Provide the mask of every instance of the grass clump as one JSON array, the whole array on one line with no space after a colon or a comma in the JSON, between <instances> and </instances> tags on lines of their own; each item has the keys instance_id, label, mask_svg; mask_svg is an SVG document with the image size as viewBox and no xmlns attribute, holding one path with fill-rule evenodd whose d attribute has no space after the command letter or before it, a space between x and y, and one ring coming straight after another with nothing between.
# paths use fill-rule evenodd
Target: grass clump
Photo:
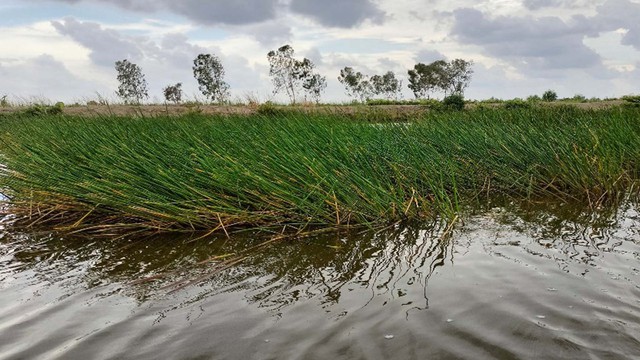
<instances>
[{"instance_id":1,"label":"grass clump","mask_svg":"<svg viewBox=\"0 0 640 360\"><path fill-rule=\"evenodd\" d=\"M130 118L107 117L95 118L39 116L26 121L19 117L6 118L0 123L1 187L13 214L65 229L111 231L133 228L164 230L223 230L246 226L276 226L341 225L429 218L435 216L455 217L462 205L493 195L527 198L541 196L581 199L593 206L635 188L640 172L640 124L636 108L589 111L567 108L535 108L514 110L497 109L459 112L434 112L408 123L377 123L349 120L338 114L318 114L290 113L281 117L250 116L208 117L196 114L184 117Z\"/></svg>"},{"instance_id":2,"label":"grass clump","mask_svg":"<svg viewBox=\"0 0 640 360\"><path fill-rule=\"evenodd\" d=\"M21 114L27 116L33 117L46 116L59 115L63 113L64 103L58 101L55 105L51 106L52 105L36 104L32 105L23 110L22 110Z\"/></svg>"}]
</instances>

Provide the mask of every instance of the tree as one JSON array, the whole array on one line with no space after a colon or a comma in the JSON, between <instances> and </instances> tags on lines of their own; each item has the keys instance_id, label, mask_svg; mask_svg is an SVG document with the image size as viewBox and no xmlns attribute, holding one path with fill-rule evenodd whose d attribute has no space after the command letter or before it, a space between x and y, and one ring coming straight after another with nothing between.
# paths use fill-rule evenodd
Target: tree
<instances>
[{"instance_id":1,"label":"tree","mask_svg":"<svg viewBox=\"0 0 640 360\"><path fill-rule=\"evenodd\" d=\"M322 92L326 87L326 78L314 73L313 71L315 66L312 61L306 58L300 61L294 58L294 49L289 45L285 45L276 50L272 50L267 55L270 66L270 74L274 88L274 94L284 91L287 95L292 103L295 103L297 95L301 90L301 88L318 101Z\"/></svg>"},{"instance_id":2,"label":"tree","mask_svg":"<svg viewBox=\"0 0 640 360\"><path fill-rule=\"evenodd\" d=\"M180 103L182 99L182 83L176 83L178 84L168 86L163 89L163 93L165 97L165 100L169 102L173 102L176 104Z\"/></svg>"},{"instance_id":3,"label":"tree","mask_svg":"<svg viewBox=\"0 0 640 360\"><path fill-rule=\"evenodd\" d=\"M389 99L397 99L400 93L402 85L402 81L397 79L395 75L392 71L388 71L385 75L375 75L371 78L370 82L373 90L373 95L382 95Z\"/></svg>"},{"instance_id":4,"label":"tree","mask_svg":"<svg viewBox=\"0 0 640 360\"><path fill-rule=\"evenodd\" d=\"M355 72L352 67L346 67L340 71L340 75L337 80L346 87L345 88L347 95L355 98L359 98L363 102L371 97L373 93L373 88L367 76L359 72Z\"/></svg>"},{"instance_id":5,"label":"tree","mask_svg":"<svg viewBox=\"0 0 640 360\"><path fill-rule=\"evenodd\" d=\"M552 90L548 90L544 92L542 96L542 100L546 102L553 102L557 100L558 96L556 92Z\"/></svg>"},{"instance_id":6,"label":"tree","mask_svg":"<svg viewBox=\"0 0 640 360\"><path fill-rule=\"evenodd\" d=\"M443 90L445 86L447 62L443 60L439 60L427 65L422 63L415 64L414 69L408 71L409 79L408 87L412 90L416 99L425 98L430 98L429 94L434 91Z\"/></svg>"},{"instance_id":7,"label":"tree","mask_svg":"<svg viewBox=\"0 0 640 360\"><path fill-rule=\"evenodd\" d=\"M229 97L229 85L224 81L225 71L220 59L216 56L211 54L199 54L193 62L193 74L199 85L199 88L203 95L213 102L222 102Z\"/></svg>"},{"instance_id":8,"label":"tree","mask_svg":"<svg viewBox=\"0 0 640 360\"><path fill-rule=\"evenodd\" d=\"M456 94L463 95L471 80L473 72L472 68L473 62L460 59L455 59L450 62L439 60L427 65L420 63L416 64L413 69L408 71L409 79L409 83L408 87L412 90L416 98L420 98L429 97L429 93L436 91L444 91L445 97L450 94Z\"/></svg>"},{"instance_id":9,"label":"tree","mask_svg":"<svg viewBox=\"0 0 640 360\"><path fill-rule=\"evenodd\" d=\"M444 86L443 87L445 94L455 94L464 95L464 92L469 85L473 72L472 68L473 62L460 59L454 59L446 65L445 70Z\"/></svg>"},{"instance_id":10,"label":"tree","mask_svg":"<svg viewBox=\"0 0 640 360\"><path fill-rule=\"evenodd\" d=\"M143 74L139 66L125 59L125 60L115 62L115 67L118 74L117 79L120 84L116 93L121 98L127 103L134 103L139 104L144 99L149 97L147 87L147 83Z\"/></svg>"},{"instance_id":11,"label":"tree","mask_svg":"<svg viewBox=\"0 0 640 360\"><path fill-rule=\"evenodd\" d=\"M319 103L322 94L325 90L327 86L326 77L318 74L313 74L306 79L303 84L303 87L309 96L317 103Z\"/></svg>"}]
</instances>

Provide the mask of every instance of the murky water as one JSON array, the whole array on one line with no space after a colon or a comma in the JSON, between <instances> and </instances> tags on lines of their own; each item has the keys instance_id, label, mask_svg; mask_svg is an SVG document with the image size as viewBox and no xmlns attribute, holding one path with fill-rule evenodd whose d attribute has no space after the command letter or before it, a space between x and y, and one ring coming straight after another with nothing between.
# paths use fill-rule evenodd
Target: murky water
<instances>
[{"instance_id":1,"label":"murky water","mask_svg":"<svg viewBox=\"0 0 640 360\"><path fill-rule=\"evenodd\" d=\"M548 205L541 209L495 208L470 217L452 227L442 223L400 226L378 231L331 233L304 239L282 241L260 249L247 251L267 238L248 235L231 238L160 237L121 241L62 238L49 234L23 234L5 230L0 241L0 359L62 358L67 359L384 359L625 359L640 358L640 215L632 204L610 212L584 213L568 207Z\"/></svg>"}]
</instances>

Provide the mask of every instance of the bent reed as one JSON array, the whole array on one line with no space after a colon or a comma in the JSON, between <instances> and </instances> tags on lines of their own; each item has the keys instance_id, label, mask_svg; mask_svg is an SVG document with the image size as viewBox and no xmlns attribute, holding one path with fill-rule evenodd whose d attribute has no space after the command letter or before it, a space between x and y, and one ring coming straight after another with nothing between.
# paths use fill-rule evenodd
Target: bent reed
<instances>
[{"instance_id":1,"label":"bent reed","mask_svg":"<svg viewBox=\"0 0 640 360\"><path fill-rule=\"evenodd\" d=\"M640 172L640 110L634 109L581 110L569 107L542 107L530 109L482 109L460 112L431 112L409 122L369 122L337 114L290 113L271 116L189 116L141 118L126 117L6 116L0 119L0 190L6 197L5 210L16 216L21 224L92 233L150 230L167 231L203 230L225 232L242 227L294 227L372 224L437 217L453 218L467 205L495 196L529 199L549 196L583 201L591 207L636 191Z\"/></svg>"}]
</instances>

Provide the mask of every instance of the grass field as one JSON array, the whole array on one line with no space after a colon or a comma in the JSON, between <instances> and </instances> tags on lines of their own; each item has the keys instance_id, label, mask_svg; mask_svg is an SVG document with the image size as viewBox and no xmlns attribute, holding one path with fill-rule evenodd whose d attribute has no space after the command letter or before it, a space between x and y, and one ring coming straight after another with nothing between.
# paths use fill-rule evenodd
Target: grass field
<instances>
[{"instance_id":1,"label":"grass field","mask_svg":"<svg viewBox=\"0 0 640 360\"><path fill-rule=\"evenodd\" d=\"M435 216L454 217L465 207L494 196L528 199L549 197L578 200L592 207L637 191L640 168L640 109L622 107L600 110L583 110L571 107L538 107L518 110L482 109L460 112L427 112L409 122L373 122L340 114L314 114L295 112L270 116L247 115L213 116L194 114L177 117L53 116L0 116L1 192L7 196L7 208L24 223L75 231L106 232L140 229L167 231L182 230L228 231L244 227L379 224L408 219L427 219Z\"/></svg>"}]
</instances>

